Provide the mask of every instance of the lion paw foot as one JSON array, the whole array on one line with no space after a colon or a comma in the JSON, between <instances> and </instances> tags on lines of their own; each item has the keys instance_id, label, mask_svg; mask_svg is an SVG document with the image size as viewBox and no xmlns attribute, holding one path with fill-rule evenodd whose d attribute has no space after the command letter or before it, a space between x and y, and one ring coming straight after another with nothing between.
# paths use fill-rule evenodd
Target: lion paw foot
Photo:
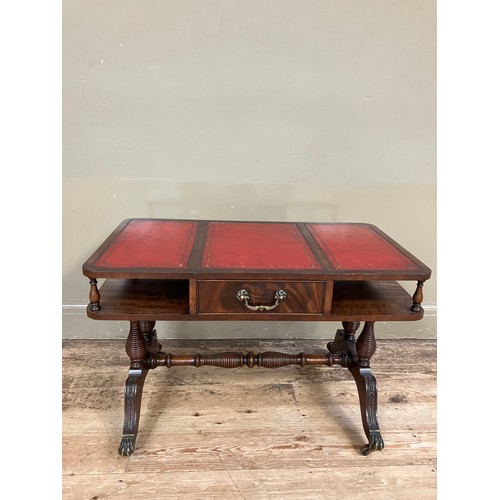
<instances>
[{"instance_id":1,"label":"lion paw foot","mask_svg":"<svg viewBox=\"0 0 500 500\"><path fill-rule=\"evenodd\" d=\"M370 434L370 439L368 444L363 447L361 451L364 456L366 456L373 451L381 451L384 447L384 442L382 437L379 431L371 431Z\"/></svg>"},{"instance_id":2,"label":"lion paw foot","mask_svg":"<svg viewBox=\"0 0 500 500\"><path fill-rule=\"evenodd\" d=\"M123 435L119 446L118 451L121 456L129 456L134 452L135 446L135 436L133 435Z\"/></svg>"}]
</instances>

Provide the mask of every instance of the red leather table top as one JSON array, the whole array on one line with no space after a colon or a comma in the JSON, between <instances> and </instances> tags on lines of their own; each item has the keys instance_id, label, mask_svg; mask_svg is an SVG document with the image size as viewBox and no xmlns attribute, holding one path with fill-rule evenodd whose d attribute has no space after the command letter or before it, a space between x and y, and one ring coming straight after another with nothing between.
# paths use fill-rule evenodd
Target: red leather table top
<instances>
[{"instance_id":1,"label":"red leather table top","mask_svg":"<svg viewBox=\"0 0 500 500\"><path fill-rule=\"evenodd\" d=\"M226 269L230 268L241 269L322 269L296 225L284 223L209 222L207 238L201 264L203 268L212 268Z\"/></svg>"},{"instance_id":2,"label":"red leather table top","mask_svg":"<svg viewBox=\"0 0 500 500\"><path fill-rule=\"evenodd\" d=\"M381 270L417 270L418 266L369 226L365 225L345 224L332 225L328 224L306 224L309 230L328 258L335 269L366 270L376 269Z\"/></svg>"},{"instance_id":3,"label":"red leather table top","mask_svg":"<svg viewBox=\"0 0 500 500\"><path fill-rule=\"evenodd\" d=\"M88 276L105 276L107 271L117 276L128 271L131 277L140 277L140 271L177 272L221 272L249 270L303 272L334 275L369 275L375 273L393 275L400 273L410 278L430 276L430 270L412 255L377 228L369 224L346 223L243 222L148 219L130 219L123 222L83 266L84 273Z\"/></svg>"},{"instance_id":4,"label":"red leather table top","mask_svg":"<svg viewBox=\"0 0 500 500\"><path fill-rule=\"evenodd\" d=\"M114 240L110 246L96 261L96 266L106 268L185 268L191 252L197 228L197 222L187 221L147 220L132 220Z\"/></svg>"}]
</instances>

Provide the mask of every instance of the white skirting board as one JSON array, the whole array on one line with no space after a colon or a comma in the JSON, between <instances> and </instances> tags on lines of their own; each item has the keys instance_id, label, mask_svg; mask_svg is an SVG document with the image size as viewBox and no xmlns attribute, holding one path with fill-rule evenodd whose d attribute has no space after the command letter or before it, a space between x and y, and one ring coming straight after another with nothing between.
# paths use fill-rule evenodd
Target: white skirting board
<instances>
[{"instance_id":1,"label":"white skirting board","mask_svg":"<svg viewBox=\"0 0 500 500\"><path fill-rule=\"evenodd\" d=\"M230 321L180 321L176 322L160 321L155 325L159 339L204 339L281 338L285 339L304 338L323 339L333 337L337 329L342 327L341 322L308 322L274 321L270 322ZM101 321L89 319L86 315L86 305L63 305L62 312L62 339L115 339L126 338L130 324L126 321ZM427 339L437 339L437 309L436 304L423 304L425 314L423 319L418 321L398 322L376 322L375 327L376 337L380 339L396 339L400 338Z\"/></svg>"}]
</instances>

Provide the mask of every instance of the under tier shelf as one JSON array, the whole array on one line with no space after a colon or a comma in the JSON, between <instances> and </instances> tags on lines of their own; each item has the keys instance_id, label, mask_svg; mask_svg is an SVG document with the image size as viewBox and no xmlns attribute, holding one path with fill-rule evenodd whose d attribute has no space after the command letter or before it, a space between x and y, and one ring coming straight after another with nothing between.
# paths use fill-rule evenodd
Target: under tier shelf
<instances>
[{"instance_id":1,"label":"under tier shelf","mask_svg":"<svg viewBox=\"0 0 500 500\"><path fill-rule=\"evenodd\" d=\"M88 307L88 316L94 319L107 320L166 320L170 321L185 320L218 320L220 315L198 315L195 308L190 312L190 291L189 280L111 279L107 279L100 288L100 311L93 311ZM273 314L272 312L265 314L248 312L230 317L224 316L225 320L270 320L293 321L306 319L312 321L399 321L418 320L423 317L423 312L411 312L412 298L397 281L335 281L333 289L333 297L331 309L322 314L311 314L305 318L301 315Z\"/></svg>"}]
</instances>

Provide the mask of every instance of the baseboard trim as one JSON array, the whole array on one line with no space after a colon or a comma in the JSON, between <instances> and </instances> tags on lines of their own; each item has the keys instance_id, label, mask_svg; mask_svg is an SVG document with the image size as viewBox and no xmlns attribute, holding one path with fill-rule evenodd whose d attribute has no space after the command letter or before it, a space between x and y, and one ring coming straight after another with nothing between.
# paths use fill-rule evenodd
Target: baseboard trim
<instances>
[{"instance_id":1,"label":"baseboard trim","mask_svg":"<svg viewBox=\"0 0 500 500\"><path fill-rule=\"evenodd\" d=\"M233 322L221 321L169 322L158 322L156 327L159 337L163 339L216 339L231 338L235 339L276 338L290 339L307 338L319 339L330 338L340 324L336 322L265 322L237 321ZM97 321L89 319L86 314L87 305L75 302L68 302L62 305L62 339L125 339L128 333L129 325L127 321ZM376 327L376 334L378 339L396 339L400 338L429 339L437 339L437 303L423 303L425 314L423 319L419 321L399 322L377 322ZM307 331L307 335L302 332Z\"/></svg>"}]
</instances>

